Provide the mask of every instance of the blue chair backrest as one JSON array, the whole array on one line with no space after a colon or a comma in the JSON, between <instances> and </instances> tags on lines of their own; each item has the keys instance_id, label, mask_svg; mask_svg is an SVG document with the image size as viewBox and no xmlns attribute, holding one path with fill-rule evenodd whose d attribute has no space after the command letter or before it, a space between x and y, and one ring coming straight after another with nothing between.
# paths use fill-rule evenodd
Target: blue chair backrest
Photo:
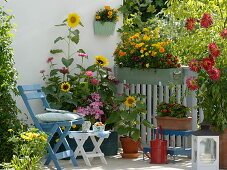
<instances>
[{"instance_id":1,"label":"blue chair backrest","mask_svg":"<svg viewBox=\"0 0 227 170\"><path fill-rule=\"evenodd\" d=\"M41 99L42 102L45 108L50 108L50 107L46 99L46 95L45 94L42 90L41 85L37 84L35 85L22 85L18 86L18 89L25 104L34 123L36 128L37 128L41 130L43 129L41 127L38 120L36 119L34 110L32 108L29 102L29 100L37 99Z\"/></svg>"}]
</instances>

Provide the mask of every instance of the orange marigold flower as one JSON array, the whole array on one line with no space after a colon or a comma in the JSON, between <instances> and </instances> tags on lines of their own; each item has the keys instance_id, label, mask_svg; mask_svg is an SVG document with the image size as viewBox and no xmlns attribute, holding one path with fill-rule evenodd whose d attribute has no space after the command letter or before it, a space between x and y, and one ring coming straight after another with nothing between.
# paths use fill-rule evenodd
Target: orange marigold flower
<instances>
[{"instance_id":1,"label":"orange marigold flower","mask_svg":"<svg viewBox=\"0 0 227 170\"><path fill-rule=\"evenodd\" d=\"M111 10L110 6L105 6L103 7L107 10Z\"/></svg>"},{"instance_id":2,"label":"orange marigold flower","mask_svg":"<svg viewBox=\"0 0 227 170\"><path fill-rule=\"evenodd\" d=\"M100 19L101 17L100 16L96 16L96 19Z\"/></svg>"},{"instance_id":3,"label":"orange marigold flower","mask_svg":"<svg viewBox=\"0 0 227 170\"><path fill-rule=\"evenodd\" d=\"M159 47L159 52L162 53L166 50L162 47L160 49Z\"/></svg>"}]
</instances>

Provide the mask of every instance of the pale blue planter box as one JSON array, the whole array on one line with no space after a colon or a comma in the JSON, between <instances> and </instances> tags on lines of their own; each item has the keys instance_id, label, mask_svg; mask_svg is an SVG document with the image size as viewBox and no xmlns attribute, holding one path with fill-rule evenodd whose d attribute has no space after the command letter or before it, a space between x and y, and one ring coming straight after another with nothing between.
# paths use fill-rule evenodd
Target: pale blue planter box
<instances>
[{"instance_id":1,"label":"pale blue planter box","mask_svg":"<svg viewBox=\"0 0 227 170\"><path fill-rule=\"evenodd\" d=\"M119 81L124 82L125 79L127 83L132 84L142 84L161 85L169 85L170 82L174 84L184 84L185 69L181 68L158 69L151 68L149 69L145 69L141 70L132 68L124 67L120 68L118 67L114 67L114 73L116 77Z\"/></svg>"},{"instance_id":2,"label":"pale blue planter box","mask_svg":"<svg viewBox=\"0 0 227 170\"><path fill-rule=\"evenodd\" d=\"M116 24L116 22L106 22L94 21L94 34L97 35L112 35L114 32Z\"/></svg>"}]
</instances>

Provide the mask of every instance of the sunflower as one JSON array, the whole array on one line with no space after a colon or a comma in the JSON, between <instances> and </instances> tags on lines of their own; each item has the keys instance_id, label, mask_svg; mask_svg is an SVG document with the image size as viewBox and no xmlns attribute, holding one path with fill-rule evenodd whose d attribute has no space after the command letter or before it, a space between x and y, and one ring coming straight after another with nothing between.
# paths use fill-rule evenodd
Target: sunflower
<instances>
[{"instance_id":1,"label":"sunflower","mask_svg":"<svg viewBox=\"0 0 227 170\"><path fill-rule=\"evenodd\" d=\"M70 89L71 85L67 82L63 82L61 85L61 90L65 92L68 92Z\"/></svg>"},{"instance_id":2,"label":"sunflower","mask_svg":"<svg viewBox=\"0 0 227 170\"><path fill-rule=\"evenodd\" d=\"M69 27L71 27L72 28L77 26L80 22L80 16L78 14L74 13L73 14L69 14L67 20Z\"/></svg>"},{"instance_id":3,"label":"sunflower","mask_svg":"<svg viewBox=\"0 0 227 170\"><path fill-rule=\"evenodd\" d=\"M124 102L125 105L130 107L133 106L134 103L136 103L136 99L134 97L130 96L129 95L126 99L125 104Z\"/></svg>"},{"instance_id":4,"label":"sunflower","mask_svg":"<svg viewBox=\"0 0 227 170\"><path fill-rule=\"evenodd\" d=\"M107 63L108 59L102 56L95 56L96 64L100 65L101 66L106 66L110 63L108 61Z\"/></svg>"}]
</instances>

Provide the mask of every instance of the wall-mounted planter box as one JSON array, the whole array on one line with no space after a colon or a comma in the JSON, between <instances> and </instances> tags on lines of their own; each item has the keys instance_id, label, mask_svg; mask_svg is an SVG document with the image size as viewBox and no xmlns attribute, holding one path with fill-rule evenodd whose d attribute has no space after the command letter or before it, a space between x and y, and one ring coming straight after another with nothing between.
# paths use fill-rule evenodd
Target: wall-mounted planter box
<instances>
[{"instance_id":1,"label":"wall-mounted planter box","mask_svg":"<svg viewBox=\"0 0 227 170\"><path fill-rule=\"evenodd\" d=\"M151 68L142 70L131 68L124 67L120 68L118 67L114 67L114 72L117 79L122 82L123 82L125 79L127 83L132 84L142 84L161 85L168 85L170 82L174 84L182 84L184 83L185 69L181 68L158 69Z\"/></svg>"},{"instance_id":2,"label":"wall-mounted planter box","mask_svg":"<svg viewBox=\"0 0 227 170\"><path fill-rule=\"evenodd\" d=\"M94 21L94 34L97 35L113 35L115 29L116 23L117 22L106 22Z\"/></svg>"}]
</instances>

